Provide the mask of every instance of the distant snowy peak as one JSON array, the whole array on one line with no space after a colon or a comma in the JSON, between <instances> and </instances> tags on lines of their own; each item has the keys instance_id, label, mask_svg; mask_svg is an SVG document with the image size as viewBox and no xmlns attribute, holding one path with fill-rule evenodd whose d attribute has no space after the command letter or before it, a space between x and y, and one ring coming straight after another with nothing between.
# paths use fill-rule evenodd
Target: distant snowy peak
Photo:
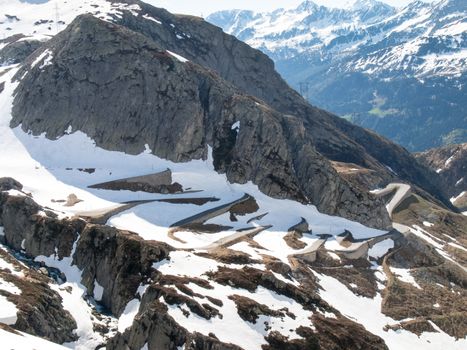
<instances>
[{"instance_id":1,"label":"distant snowy peak","mask_svg":"<svg viewBox=\"0 0 467 350\"><path fill-rule=\"evenodd\" d=\"M400 10L378 1L372 0L358 0L352 2L345 8L332 8L318 5L312 1L305 1L296 8L268 13L255 13L248 11L226 11L215 13L208 17L209 21L224 28L225 31L264 51L277 61L299 58L316 65L315 59L320 62L333 60L339 64L333 64L334 69L343 70L359 71L364 73L384 75L388 72L403 72L403 74L420 78L433 75L457 76L467 69L467 0L444 0L431 4L416 0Z\"/></svg>"},{"instance_id":2,"label":"distant snowy peak","mask_svg":"<svg viewBox=\"0 0 467 350\"><path fill-rule=\"evenodd\" d=\"M244 30L246 25L251 28L253 24L257 25L276 24L281 21L281 26L276 28L277 31L282 30L293 30L297 24L308 25L313 24L317 26L323 27L330 23L336 23L340 22L357 24L358 23L364 24L368 22L372 23L375 18L382 20L386 16L395 14L395 9L388 5L378 1L370 0L359 0L350 5L347 9L329 7L320 5L312 1L304 1L297 8L284 9L280 9L270 12L257 13L247 10L225 10L214 13L208 17L209 21L224 28L226 32L236 35Z\"/></svg>"},{"instance_id":3,"label":"distant snowy peak","mask_svg":"<svg viewBox=\"0 0 467 350\"><path fill-rule=\"evenodd\" d=\"M354 1L351 8L357 10L368 9L378 7L390 8L392 7L382 2L373 0L357 0L355 1Z\"/></svg>"},{"instance_id":4,"label":"distant snowy peak","mask_svg":"<svg viewBox=\"0 0 467 350\"><path fill-rule=\"evenodd\" d=\"M296 11L307 12L312 12L316 11L319 7L315 2L311 1L303 1L296 9Z\"/></svg>"}]
</instances>

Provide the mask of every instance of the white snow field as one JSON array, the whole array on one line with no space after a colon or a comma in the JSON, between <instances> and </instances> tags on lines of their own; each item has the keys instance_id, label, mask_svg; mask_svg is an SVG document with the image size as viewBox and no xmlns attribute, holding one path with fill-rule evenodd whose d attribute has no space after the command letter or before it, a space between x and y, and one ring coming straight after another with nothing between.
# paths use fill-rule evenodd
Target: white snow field
<instances>
[{"instance_id":1,"label":"white snow field","mask_svg":"<svg viewBox=\"0 0 467 350\"><path fill-rule=\"evenodd\" d=\"M22 34L45 40L56 34L67 26L77 16L84 13L91 13L104 20L110 20L110 16L115 15L119 15L122 9L128 10L136 12L140 10L139 5L128 5L117 1L111 2L104 0L83 0L77 1L55 0L35 4L28 2L17 0L0 0L0 7L3 13L17 18L2 20L0 27L0 31L2 38L16 34Z\"/></svg>"},{"instance_id":2,"label":"white snow field","mask_svg":"<svg viewBox=\"0 0 467 350\"><path fill-rule=\"evenodd\" d=\"M370 332L379 336L384 339L389 349L399 350L410 349L428 349L437 350L442 349L459 350L464 349L467 345L467 339L457 341L445 333L433 323L430 323L438 332L423 332L420 337L413 333L406 331L383 330L385 325L397 324L398 322L380 312L380 307L383 297L379 294L373 299L358 296L353 293L343 284L336 279L329 276L314 273L323 289L320 296L343 314L352 319L357 320Z\"/></svg>"},{"instance_id":3,"label":"white snow field","mask_svg":"<svg viewBox=\"0 0 467 350\"><path fill-rule=\"evenodd\" d=\"M47 341L41 338L30 335L26 333L20 332L13 333L2 329L0 329L0 340L2 349L15 350L63 350L67 349L66 347Z\"/></svg>"}]
</instances>

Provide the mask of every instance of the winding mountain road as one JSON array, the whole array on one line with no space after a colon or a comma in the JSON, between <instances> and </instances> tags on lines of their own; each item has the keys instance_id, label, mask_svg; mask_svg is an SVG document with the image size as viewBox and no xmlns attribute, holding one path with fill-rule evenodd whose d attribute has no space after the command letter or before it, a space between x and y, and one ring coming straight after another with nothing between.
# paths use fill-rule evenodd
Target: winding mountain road
<instances>
[{"instance_id":1,"label":"winding mountain road","mask_svg":"<svg viewBox=\"0 0 467 350\"><path fill-rule=\"evenodd\" d=\"M373 194L377 197L382 197L395 191L395 193L393 197L386 206L390 218L392 218L393 212L401 202L411 194L411 186L407 184L401 183L392 183L387 185L384 189L372 191Z\"/></svg>"},{"instance_id":2,"label":"winding mountain road","mask_svg":"<svg viewBox=\"0 0 467 350\"><path fill-rule=\"evenodd\" d=\"M237 241L239 241L245 237L251 238L263 231L268 229L272 227L272 225L268 225L266 226L261 226L253 228L249 230L239 231L233 234L223 238L201 249L210 250L214 250L221 247L225 247L233 244Z\"/></svg>"}]
</instances>

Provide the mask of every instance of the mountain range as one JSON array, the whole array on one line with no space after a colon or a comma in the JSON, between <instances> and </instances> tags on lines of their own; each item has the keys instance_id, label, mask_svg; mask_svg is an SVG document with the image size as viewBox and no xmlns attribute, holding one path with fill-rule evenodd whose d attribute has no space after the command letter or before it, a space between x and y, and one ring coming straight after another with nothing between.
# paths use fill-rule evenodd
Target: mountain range
<instances>
[{"instance_id":1,"label":"mountain range","mask_svg":"<svg viewBox=\"0 0 467 350\"><path fill-rule=\"evenodd\" d=\"M281 9L268 13L258 13L243 10L223 11L210 15L207 20L267 54L275 61L277 69L287 81L314 104L333 112L361 126L372 129L413 151L420 151L447 144L467 142L466 92L465 88L467 60L467 2L460 0L443 0L431 4L416 0L400 10L375 0L358 0L347 8L328 8L307 0L295 9Z\"/></svg>"},{"instance_id":2,"label":"mountain range","mask_svg":"<svg viewBox=\"0 0 467 350\"><path fill-rule=\"evenodd\" d=\"M0 339L6 348L47 349L253 350L368 349L463 349L467 343L466 218L451 198L465 187L460 177L465 156L463 149L450 149L433 155L413 154L388 139L310 104L281 78L270 57L198 17L174 14L138 0L43 1L36 3L1 0L6 14L0 27L5 38L0 43L0 305Z\"/></svg>"}]
</instances>

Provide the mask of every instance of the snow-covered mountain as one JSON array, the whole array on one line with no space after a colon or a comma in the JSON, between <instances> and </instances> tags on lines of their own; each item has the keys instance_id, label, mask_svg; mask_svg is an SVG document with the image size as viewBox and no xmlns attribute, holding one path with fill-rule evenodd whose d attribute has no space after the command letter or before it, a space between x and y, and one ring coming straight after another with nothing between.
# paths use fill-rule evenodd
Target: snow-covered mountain
<instances>
[{"instance_id":1,"label":"snow-covered mountain","mask_svg":"<svg viewBox=\"0 0 467 350\"><path fill-rule=\"evenodd\" d=\"M467 343L466 310L467 303L465 258L467 217L455 212L441 190L436 172L418 163L411 154L386 139L310 105L281 79L269 58L199 18L173 14L136 0L59 1L34 4L7 1L9 21L0 55L4 60L0 72L0 341L3 347L22 349L78 349L218 350L403 349L464 349Z\"/></svg>"},{"instance_id":2,"label":"snow-covered mountain","mask_svg":"<svg viewBox=\"0 0 467 350\"><path fill-rule=\"evenodd\" d=\"M279 9L269 13L257 13L239 10L217 12L211 15L206 19L220 26L228 33L234 35L252 45L265 51L275 60L288 59L303 53L311 54L317 52L323 51L323 47L334 47L339 53L343 47L338 47L339 43L334 40L343 36L356 32L365 26L377 23L395 13L393 8L383 3L370 1L359 1L349 10L324 7L316 4L312 1L306 1L296 8L287 10ZM371 8L366 7L366 3L371 3Z\"/></svg>"},{"instance_id":3,"label":"snow-covered mountain","mask_svg":"<svg viewBox=\"0 0 467 350\"><path fill-rule=\"evenodd\" d=\"M266 53L275 61L278 69L290 84L298 89L301 82L303 88L308 84L308 96L311 102L341 115L361 125L371 128L414 151L453 142L465 142L467 135L465 78L467 69L467 3L462 0L445 0L430 4L416 0L400 10L374 0L355 1L349 8L337 9L317 5L311 1L306 1L294 9L282 9L269 13L253 13L249 11L226 11L215 13L208 17L209 21Z\"/></svg>"}]
</instances>

